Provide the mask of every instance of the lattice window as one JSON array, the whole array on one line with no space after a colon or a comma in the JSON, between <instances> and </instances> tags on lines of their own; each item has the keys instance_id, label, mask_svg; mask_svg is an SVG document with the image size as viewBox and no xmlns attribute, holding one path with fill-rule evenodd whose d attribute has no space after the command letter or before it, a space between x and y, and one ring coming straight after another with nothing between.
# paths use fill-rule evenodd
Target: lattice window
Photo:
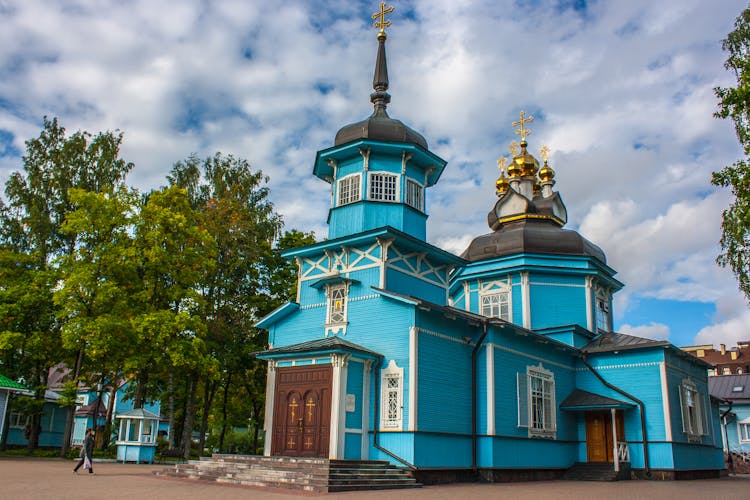
<instances>
[{"instance_id":1,"label":"lattice window","mask_svg":"<svg viewBox=\"0 0 750 500\"><path fill-rule=\"evenodd\" d=\"M525 373L517 373L518 395L518 427L527 427L529 436L546 437L556 437L556 415L554 374L540 366L528 366Z\"/></svg>"},{"instance_id":2,"label":"lattice window","mask_svg":"<svg viewBox=\"0 0 750 500\"><path fill-rule=\"evenodd\" d=\"M369 198L376 201L386 201L393 202L398 201L398 176L393 174L381 173L370 173Z\"/></svg>"},{"instance_id":3,"label":"lattice window","mask_svg":"<svg viewBox=\"0 0 750 500\"><path fill-rule=\"evenodd\" d=\"M387 369L383 371L381 380L382 386L382 402L381 429L401 429L403 424L403 368L398 368L393 360L391 360Z\"/></svg>"},{"instance_id":4,"label":"lattice window","mask_svg":"<svg viewBox=\"0 0 750 500\"><path fill-rule=\"evenodd\" d=\"M416 182L408 178L406 186L406 204L420 211L424 211L424 190L423 186Z\"/></svg>"},{"instance_id":5,"label":"lattice window","mask_svg":"<svg viewBox=\"0 0 750 500\"><path fill-rule=\"evenodd\" d=\"M503 319L510 322L510 295L509 291L503 291L489 294L485 294L480 297L481 309L481 314L485 316Z\"/></svg>"},{"instance_id":6,"label":"lattice window","mask_svg":"<svg viewBox=\"0 0 750 500\"><path fill-rule=\"evenodd\" d=\"M610 314L610 301L609 294L602 287L597 287L596 294L596 305L595 310L596 326L597 330L610 331L610 324L609 320Z\"/></svg>"},{"instance_id":7,"label":"lattice window","mask_svg":"<svg viewBox=\"0 0 750 500\"><path fill-rule=\"evenodd\" d=\"M361 198L361 193L360 184L361 176L357 174L355 175L351 175L343 178L338 181L338 206L349 204L359 201Z\"/></svg>"},{"instance_id":8,"label":"lattice window","mask_svg":"<svg viewBox=\"0 0 750 500\"><path fill-rule=\"evenodd\" d=\"M706 435L707 431L704 413L702 398L695 384L690 379L685 379L680 386L680 397L682 416L683 431L687 436L689 441L700 441L702 435Z\"/></svg>"},{"instance_id":9,"label":"lattice window","mask_svg":"<svg viewBox=\"0 0 750 500\"><path fill-rule=\"evenodd\" d=\"M348 288L346 284L329 285L328 292L327 315L327 324L334 325L346 323L347 319L347 304Z\"/></svg>"}]
</instances>

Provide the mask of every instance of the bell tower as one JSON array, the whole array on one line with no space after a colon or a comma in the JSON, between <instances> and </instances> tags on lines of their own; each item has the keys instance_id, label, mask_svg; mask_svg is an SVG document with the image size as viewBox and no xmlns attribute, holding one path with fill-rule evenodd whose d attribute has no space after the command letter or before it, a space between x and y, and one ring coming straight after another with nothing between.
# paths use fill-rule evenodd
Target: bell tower
<instances>
[{"instance_id":1,"label":"bell tower","mask_svg":"<svg viewBox=\"0 0 750 500\"><path fill-rule=\"evenodd\" d=\"M422 240L426 240L426 190L437 182L446 164L444 160L429 151L427 142L423 136L400 121L390 117L386 109L390 99L385 44L387 37L385 30L392 22L385 17L394 10L381 1L380 11L374 14L378 45L373 80L373 93L369 96L375 110L366 120L346 125L337 132L333 147L317 152L313 174L331 184L331 206L328 217L329 239L347 236L372 229L389 226Z\"/></svg>"}]
</instances>

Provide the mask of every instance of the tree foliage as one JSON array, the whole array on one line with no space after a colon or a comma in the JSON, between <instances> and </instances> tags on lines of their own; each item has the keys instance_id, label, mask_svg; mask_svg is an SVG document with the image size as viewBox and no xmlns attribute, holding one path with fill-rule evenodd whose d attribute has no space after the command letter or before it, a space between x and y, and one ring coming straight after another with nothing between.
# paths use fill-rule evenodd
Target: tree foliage
<instances>
[{"instance_id":1,"label":"tree foliage","mask_svg":"<svg viewBox=\"0 0 750 500\"><path fill-rule=\"evenodd\" d=\"M719 110L715 113L716 117L724 119L730 118L734 123L736 133L746 158L741 159L717 172L713 172L712 181L714 185L730 188L734 197L733 203L722 213L722 234L720 242L723 251L716 260L721 266L730 266L738 280L739 287L750 301L750 164L747 159L750 154L750 8L743 11L735 22L734 29L722 43L722 47L729 55L725 63L725 68L733 72L737 80L736 87L717 87L714 92L719 99Z\"/></svg>"}]
</instances>

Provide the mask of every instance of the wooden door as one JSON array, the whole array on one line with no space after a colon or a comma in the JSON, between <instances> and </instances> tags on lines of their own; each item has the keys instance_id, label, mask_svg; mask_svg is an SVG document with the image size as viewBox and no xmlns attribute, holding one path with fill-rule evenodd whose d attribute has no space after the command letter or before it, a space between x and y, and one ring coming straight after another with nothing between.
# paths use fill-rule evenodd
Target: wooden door
<instances>
[{"instance_id":1,"label":"wooden door","mask_svg":"<svg viewBox=\"0 0 750 500\"><path fill-rule=\"evenodd\" d=\"M604 411L594 411L586 413L586 432L587 458L589 462L614 462L614 447L612 427L611 411L608 410ZM617 439L624 442L624 425L623 416L621 411L616 411Z\"/></svg>"},{"instance_id":2,"label":"wooden door","mask_svg":"<svg viewBox=\"0 0 750 500\"><path fill-rule=\"evenodd\" d=\"M330 433L332 369L331 365L308 365L299 367L285 367L277 369L276 389L274 410L272 455L319 457L327 458Z\"/></svg>"}]
</instances>

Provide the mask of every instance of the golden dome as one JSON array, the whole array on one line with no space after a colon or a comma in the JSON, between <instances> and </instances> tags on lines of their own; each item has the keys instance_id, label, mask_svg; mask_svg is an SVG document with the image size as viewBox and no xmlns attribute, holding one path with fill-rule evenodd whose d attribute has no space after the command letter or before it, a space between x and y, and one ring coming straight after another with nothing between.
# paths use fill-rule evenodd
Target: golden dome
<instances>
[{"instance_id":1,"label":"golden dome","mask_svg":"<svg viewBox=\"0 0 750 500\"><path fill-rule=\"evenodd\" d=\"M544 165L539 172L539 179L543 182L548 182L554 180L555 174L554 170L548 166L547 161L545 161Z\"/></svg>"},{"instance_id":2,"label":"golden dome","mask_svg":"<svg viewBox=\"0 0 750 500\"><path fill-rule=\"evenodd\" d=\"M521 153L513 161L522 164L522 175L525 177L535 177L539 169L539 165L538 160L531 155L527 153L527 145L526 141L522 141L520 145L521 147Z\"/></svg>"},{"instance_id":3,"label":"golden dome","mask_svg":"<svg viewBox=\"0 0 750 500\"><path fill-rule=\"evenodd\" d=\"M507 192L510 187L510 183L503 172L496 182L496 195L500 196Z\"/></svg>"},{"instance_id":4,"label":"golden dome","mask_svg":"<svg viewBox=\"0 0 750 500\"><path fill-rule=\"evenodd\" d=\"M517 156L512 159L510 166L507 169L509 177L514 178L521 177L524 173L524 164L522 156Z\"/></svg>"}]
</instances>

